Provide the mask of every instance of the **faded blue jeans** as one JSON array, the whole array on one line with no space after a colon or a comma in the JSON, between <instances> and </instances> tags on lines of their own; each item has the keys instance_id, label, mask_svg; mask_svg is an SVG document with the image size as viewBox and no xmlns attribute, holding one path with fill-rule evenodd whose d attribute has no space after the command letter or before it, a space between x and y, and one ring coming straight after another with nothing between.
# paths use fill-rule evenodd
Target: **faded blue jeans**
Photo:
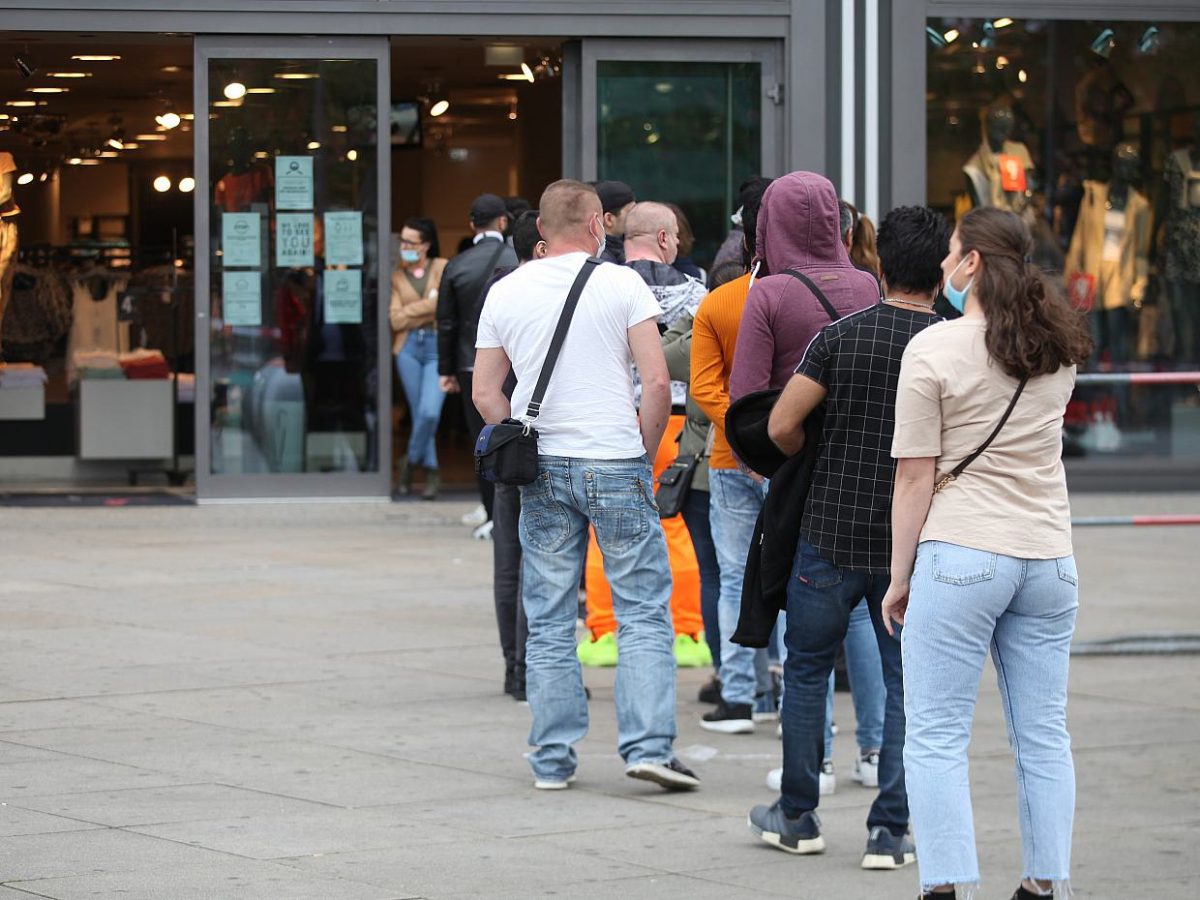
<instances>
[{"instance_id":1,"label":"faded blue jeans","mask_svg":"<svg viewBox=\"0 0 1200 900\"><path fill-rule=\"evenodd\" d=\"M982 669L990 647L1014 756L1024 877L1065 883L1069 874L1075 794L1075 777L1066 717L1069 654L1078 605L1077 569L1073 557L1036 560L1019 558L928 540L919 546L902 637L907 725L904 762L922 886L977 883L979 878L968 770L967 751Z\"/></svg>"},{"instance_id":2,"label":"faded blue jeans","mask_svg":"<svg viewBox=\"0 0 1200 900\"><path fill-rule=\"evenodd\" d=\"M736 644L731 639L736 630L741 608L743 579L755 525L765 497L766 485L735 469L709 469L711 531L720 571L720 592L718 610L721 650L719 675L723 700L728 704L753 704L756 692L755 649Z\"/></svg>"},{"instance_id":3,"label":"faded blue jeans","mask_svg":"<svg viewBox=\"0 0 1200 900\"><path fill-rule=\"evenodd\" d=\"M619 650L615 689L619 752L627 765L671 760L675 734L676 665L673 651L674 635L669 606L672 584L666 544L653 495L653 475L648 459L606 460L539 456L537 480L521 488L520 538L523 551L523 601L528 622L526 650L526 687L532 717L530 762L536 778L562 781L574 773L578 761L573 746L587 734L588 710L576 648L577 592L586 557L589 523L594 527L612 592Z\"/></svg>"},{"instance_id":4,"label":"faded blue jeans","mask_svg":"<svg viewBox=\"0 0 1200 900\"><path fill-rule=\"evenodd\" d=\"M411 431L407 452L410 466L421 466L427 469L437 469L436 436L445 395L439 387L437 338L433 328L423 328L409 332L401 351L396 356L396 366L410 411Z\"/></svg>"}]
</instances>

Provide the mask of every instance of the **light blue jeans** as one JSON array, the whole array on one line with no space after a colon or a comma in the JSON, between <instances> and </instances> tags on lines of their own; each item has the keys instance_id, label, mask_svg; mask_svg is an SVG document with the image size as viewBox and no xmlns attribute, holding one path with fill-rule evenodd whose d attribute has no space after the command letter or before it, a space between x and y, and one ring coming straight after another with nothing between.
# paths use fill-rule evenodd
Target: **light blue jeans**
<instances>
[{"instance_id":1,"label":"light blue jeans","mask_svg":"<svg viewBox=\"0 0 1200 900\"><path fill-rule=\"evenodd\" d=\"M875 631L867 603L859 603L850 613L848 630L843 643L845 654L847 671L856 718L856 739L860 755L869 750L877 751L882 747L886 692L880 655ZM833 732L834 679L831 675L827 698L824 753L827 760L832 758Z\"/></svg>"},{"instance_id":2,"label":"light blue jeans","mask_svg":"<svg viewBox=\"0 0 1200 900\"><path fill-rule=\"evenodd\" d=\"M723 700L728 704L753 704L756 692L755 649L736 644L731 639L736 630L740 614L744 573L756 521L765 497L765 485L755 481L738 469L709 469L710 497L710 525L720 571L720 594L718 604L718 615L721 649L719 673Z\"/></svg>"},{"instance_id":3,"label":"light blue jeans","mask_svg":"<svg viewBox=\"0 0 1200 900\"><path fill-rule=\"evenodd\" d=\"M1075 779L1066 715L1069 654L1078 605L1077 569L1073 557L1039 560L1021 559L929 540L919 547L902 638L906 713L905 772L922 886L926 888L948 883L973 884L979 881L968 770L967 752L978 688L990 646L1015 763L1024 877L1065 883L1069 874L1075 794Z\"/></svg>"},{"instance_id":4,"label":"light blue jeans","mask_svg":"<svg viewBox=\"0 0 1200 900\"><path fill-rule=\"evenodd\" d=\"M400 352L396 357L396 366L409 407L412 427L407 452L409 464L437 470L436 435L445 395L439 387L437 337L433 328L410 331Z\"/></svg>"},{"instance_id":5,"label":"light blue jeans","mask_svg":"<svg viewBox=\"0 0 1200 900\"><path fill-rule=\"evenodd\" d=\"M646 457L627 460L601 460L540 456L536 481L521 488L520 539L523 551L523 601L528 623L526 650L526 687L533 722L528 743L536 749L528 756L536 778L562 781L574 772L578 761L573 747L588 731L588 710L576 648L577 592L585 562L589 523L594 527L613 597L619 651L615 688L619 753L628 765L671 760L675 734L676 665L673 651L674 635L669 606L672 584L666 544L654 499L652 469Z\"/></svg>"}]
</instances>

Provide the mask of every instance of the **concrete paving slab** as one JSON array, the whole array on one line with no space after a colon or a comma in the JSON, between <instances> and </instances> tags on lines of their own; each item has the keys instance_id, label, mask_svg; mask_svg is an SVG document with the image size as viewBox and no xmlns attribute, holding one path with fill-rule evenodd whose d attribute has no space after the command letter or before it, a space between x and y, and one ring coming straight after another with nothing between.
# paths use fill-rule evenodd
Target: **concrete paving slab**
<instances>
[{"instance_id":1,"label":"concrete paving slab","mask_svg":"<svg viewBox=\"0 0 1200 900\"><path fill-rule=\"evenodd\" d=\"M0 883L20 882L67 876L89 876L107 873L157 869L166 870L189 864L201 865L207 857L207 852L174 842L114 829L102 829L15 836L4 838L5 853L0 858Z\"/></svg>"},{"instance_id":2,"label":"concrete paving slab","mask_svg":"<svg viewBox=\"0 0 1200 900\"><path fill-rule=\"evenodd\" d=\"M74 793L93 790L100 791L142 787L159 787L184 782L190 779L162 772L64 754L55 758L13 763L0 768L0 801L18 801L24 798L57 793Z\"/></svg>"},{"instance_id":3,"label":"concrete paving slab","mask_svg":"<svg viewBox=\"0 0 1200 900\"><path fill-rule=\"evenodd\" d=\"M28 809L19 808L11 804L1 804L0 809L0 838L28 835L38 835L69 831L79 831L103 827L98 825L58 815L53 815Z\"/></svg>"}]
</instances>

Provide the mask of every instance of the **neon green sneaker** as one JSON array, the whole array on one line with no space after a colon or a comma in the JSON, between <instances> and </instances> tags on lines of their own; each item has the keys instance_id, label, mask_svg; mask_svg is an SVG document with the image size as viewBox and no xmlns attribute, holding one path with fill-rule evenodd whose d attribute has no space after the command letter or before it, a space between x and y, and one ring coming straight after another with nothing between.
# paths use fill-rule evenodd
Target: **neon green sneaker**
<instances>
[{"instance_id":1,"label":"neon green sneaker","mask_svg":"<svg viewBox=\"0 0 1200 900\"><path fill-rule=\"evenodd\" d=\"M591 667L616 667L618 659L618 648L615 632L609 632L597 638L587 637L577 645L577 656L581 665Z\"/></svg>"},{"instance_id":2,"label":"neon green sneaker","mask_svg":"<svg viewBox=\"0 0 1200 900\"><path fill-rule=\"evenodd\" d=\"M691 635L679 634L675 638L674 653L678 667L688 668L712 666L713 662L710 650L705 641Z\"/></svg>"}]
</instances>

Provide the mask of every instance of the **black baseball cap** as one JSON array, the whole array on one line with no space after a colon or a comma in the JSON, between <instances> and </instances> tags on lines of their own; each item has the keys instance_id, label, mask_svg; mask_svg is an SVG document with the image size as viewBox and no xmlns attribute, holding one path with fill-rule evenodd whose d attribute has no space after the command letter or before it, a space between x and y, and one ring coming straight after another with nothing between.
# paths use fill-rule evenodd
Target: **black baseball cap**
<instances>
[{"instance_id":1,"label":"black baseball cap","mask_svg":"<svg viewBox=\"0 0 1200 900\"><path fill-rule=\"evenodd\" d=\"M497 218L508 214L507 208L503 199L493 193L486 193L477 197L472 203L470 209L470 218L473 224L480 225L490 222Z\"/></svg>"},{"instance_id":2,"label":"black baseball cap","mask_svg":"<svg viewBox=\"0 0 1200 900\"><path fill-rule=\"evenodd\" d=\"M636 202L634 192L630 186L620 181L611 180L598 182L595 187L605 213L616 213L628 204Z\"/></svg>"}]
</instances>

